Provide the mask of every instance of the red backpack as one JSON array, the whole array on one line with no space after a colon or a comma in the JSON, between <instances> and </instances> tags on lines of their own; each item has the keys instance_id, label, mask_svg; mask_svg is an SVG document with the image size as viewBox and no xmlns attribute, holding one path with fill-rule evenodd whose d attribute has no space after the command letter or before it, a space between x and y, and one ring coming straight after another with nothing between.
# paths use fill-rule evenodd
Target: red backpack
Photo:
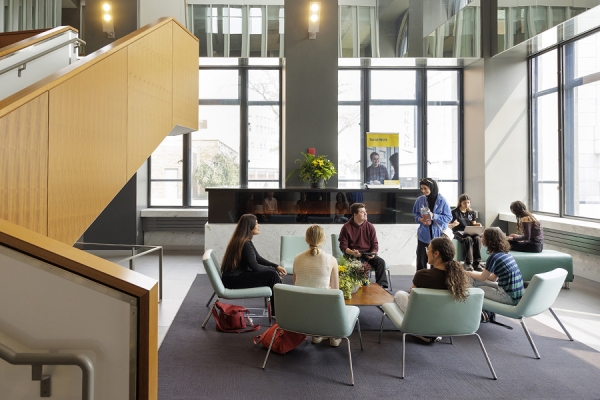
<instances>
[{"instance_id":1,"label":"red backpack","mask_svg":"<svg viewBox=\"0 0 600 400\"><path fill-rule=\"evenodd\" d=\"M251 332L260 329L260 325L254 325L252 319L250 318L248 309L240 306L224 303L217 301L212 311L218 331L233 333ZM246 319L251 327L252 328L247 328Z\"/></svg>"},{"instance_id":2,"label":"red backpack","mask_svg":"<svg viewBox=\"0 0 600 400\"><path fill-rule=\"evenodd\" d=\"M273 342L272 351L280 354L284 354L296 348L306 339L306 335L279 329ZM279 324L275 323L261 335L254 337L254 345L261 343L265 348L269 348L272 339L275 331L278 327Z\"/></svg>"}]
</instances>

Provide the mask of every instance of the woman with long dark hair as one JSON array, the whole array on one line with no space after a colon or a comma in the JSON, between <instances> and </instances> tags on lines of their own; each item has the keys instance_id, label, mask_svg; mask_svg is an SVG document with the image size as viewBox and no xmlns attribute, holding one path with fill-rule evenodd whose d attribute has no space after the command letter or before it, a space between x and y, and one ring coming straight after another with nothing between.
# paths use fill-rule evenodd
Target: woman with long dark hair
<instances>
[{"instance_id":1,"label":"woman with long dark hair","mask_svg":"<svg viewBox=\"0 0 600 400\"><path fill-rule=\"evenodd\" d=\"M510 245L510 250L538 253L543 250L543 231L540 223L527 208L523 202L519 201L515 201L511 203L510 208L511 212L516 216L518 234L510 234L507 238Z\"/></svg>"},{"instance_id":2,"label":"woman with long dark hair","mask_svg":"<svg viewBox=\"0 0 600 400\"><path fill-rule=\"evenodd\" d=\"M524 290L522 276L517 264L512 255L508 252L510 248L509 242L503 232L498 228L488 228L483 232L482 239L482 243L487 247L487 251L490 255L486 262L485 268L482 272L470 271L464 272L474 280L473 284L484 291L484 297L488 298L495 301L511 305L516 305L522 297Z\"/></svg>"},{"instance_id":3,"label":"woman with long dark hair","mask_svg":"<svg viewBox=\"0 0 600 400\"><path fill-rule=\"evenodd\" d=\"M413 283L411 288L424 288L449 290L452 296L455 301L465 301L468 295L468 289L471 285L471 280L469 279L460 263L454 260L455 252L454 246L450 239L443 237L432 239L426 250L427 262L432 265L432 269L422 269L416 272L413 278ZM400 291L395 294L394 299L402 311L405 312L409 301L409 293ZM440 340L437 338L421 337L419 338L427 342L436 341Z\"/></svg>"},{"instance_id":4,"label":"woman with long dark hair","mask_svg":"<svg viewBox=\"0 0 600 400\"><path fill-rule=\"evenodd\" d=\"M244 214L240 219L228 244L222 262L222 280L225 287L231 289L248 288L264 286L269 286L272 290L274 285L281 282L281 277L286 275L286 269L261 257L252 243L252 238L260 233L260 226L257 221L256 216L252 214ZM273 295L270 299L272 314L275 315L275 307Z\"/></svg>"},{"instance_id":5,"label":"woman with long dark hair","mask_svg":"<svg viewBox=\"0 0 600 400\"><path fill-rule=\"evenodd\" d=\"M452 218L451 210L445 198L439 192L437 183L433 179L427 178L420 179L420 190L423 195L418 197L413 208L415 220L419 225L417 233L418 239L418 244L416 254L416 265L417 271L427 268L427 247L432 239L442 236L443 230L447 228L448 224Z\"/></svg>"},{"instance_id":6,"label":"woman with long dark hair","mask_svg":"<svg viewBox=\"0 0 600 400\"><path fill-rule=\"evenodd\" d=\"M476 213L470 208L471 200L468 194L461 194L458 199L458 203L456 207L452 212L453 221L448 226L453 230L454 238L462 244L465 269L469 270L473 269L480 270L479 264L481 261L481 235L466 235L464 232L466 226L480 226L481 224L476 221Z\"/></svg>"}]
</instances>

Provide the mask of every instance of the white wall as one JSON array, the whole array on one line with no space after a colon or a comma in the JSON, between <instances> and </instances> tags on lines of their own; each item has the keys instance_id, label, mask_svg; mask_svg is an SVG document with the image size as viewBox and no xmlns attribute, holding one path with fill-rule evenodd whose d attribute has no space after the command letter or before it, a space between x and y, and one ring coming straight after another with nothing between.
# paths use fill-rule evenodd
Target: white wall
<instances>
[{"instance_id":1,"label":"white wall","mask_svg":"<svg viewBox=\"0 0 600 400\"><path fill-rule=\"evenodd\" d=\"M21 77L18 76L18 67L1 75L0 76L0 100L5 98L29 86L69 65L71 63L77 61L77 55L73 52L74 44L63 47L55 51L33 61L27 63L26 69L21 72ZM69 40L78 37L78 34L72 31L68 31L63 34L55 37L51 39L18 51L7 57L0 59L0 70L2 70L43 52Z\"/></svg>"},{"instance_id":2,"label":"white wall","mask_svg":"<svg viewBox=\"0 0 600 400\"><path fill-rule=\"evenodd\" d=\"M95 368L95 399L129 400L130 366L131 317L137 319L137 312L129 303L132 298L0 245L0 342L18 352L47 352L82 353L89 357ZM39 398L40 383L31 379L31 366L13 366L0 359L0 399L27 400ZM81 399L81 369L75 366L45 366L42 373L52 375L52 398L64 400Z\"/></svg>"},{"instance_id":3,"label":"white wall","mask_svg":"<svg viewBox=\"0 0 600 400\"><path fill-rule=\"evenodd\" d=\"M174 17L184 26L186 26L185 21L185 0L139 0L140 8L140 27L141 27L162 17Z\"/></svg>"}]
</instances>

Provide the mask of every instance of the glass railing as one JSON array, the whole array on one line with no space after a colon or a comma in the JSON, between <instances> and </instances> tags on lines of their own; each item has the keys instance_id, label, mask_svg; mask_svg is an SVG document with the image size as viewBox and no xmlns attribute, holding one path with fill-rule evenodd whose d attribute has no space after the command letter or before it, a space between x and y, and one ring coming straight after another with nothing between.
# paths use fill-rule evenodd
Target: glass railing
<instances>
[{"instance_id":1,"label":"glass railing","mask_svg":"<svg viewBox=\"0 0 600 400\"><path fill-rule=\"evenodd\" d=\"M497 54L509 49L555 27L584 13L600 4L600 0L567 0L563 1L547 0L528 1L524 0L498 0L497 19Z\"/></svg>"}]
</instances>

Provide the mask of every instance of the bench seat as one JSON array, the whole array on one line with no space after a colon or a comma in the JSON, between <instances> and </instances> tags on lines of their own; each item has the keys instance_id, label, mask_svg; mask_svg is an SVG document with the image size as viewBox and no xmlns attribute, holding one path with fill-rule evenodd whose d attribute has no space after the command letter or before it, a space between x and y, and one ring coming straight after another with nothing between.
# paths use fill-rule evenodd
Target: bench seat
<instances>
[{"instance_id":1,"label":"bench seat","mask_svg":"<svg viewBox=\"0 0 600 400\"><path fill-rule=\"evenodd\" d=\"M572 282L574 279L572 255L554 250L544 250L540 253L530 253L526 252L510 251L520 269L524 282L532 281L533 275L551 271L557 268L564 268L568 273L565 282ZM458 240L454 239L452 241L456 249L455 261L464 261L462 245ZM482 261L486 261L489 255L485 246L482 246L481 253L482 257Z\"/></svg>"}]
</instances>

